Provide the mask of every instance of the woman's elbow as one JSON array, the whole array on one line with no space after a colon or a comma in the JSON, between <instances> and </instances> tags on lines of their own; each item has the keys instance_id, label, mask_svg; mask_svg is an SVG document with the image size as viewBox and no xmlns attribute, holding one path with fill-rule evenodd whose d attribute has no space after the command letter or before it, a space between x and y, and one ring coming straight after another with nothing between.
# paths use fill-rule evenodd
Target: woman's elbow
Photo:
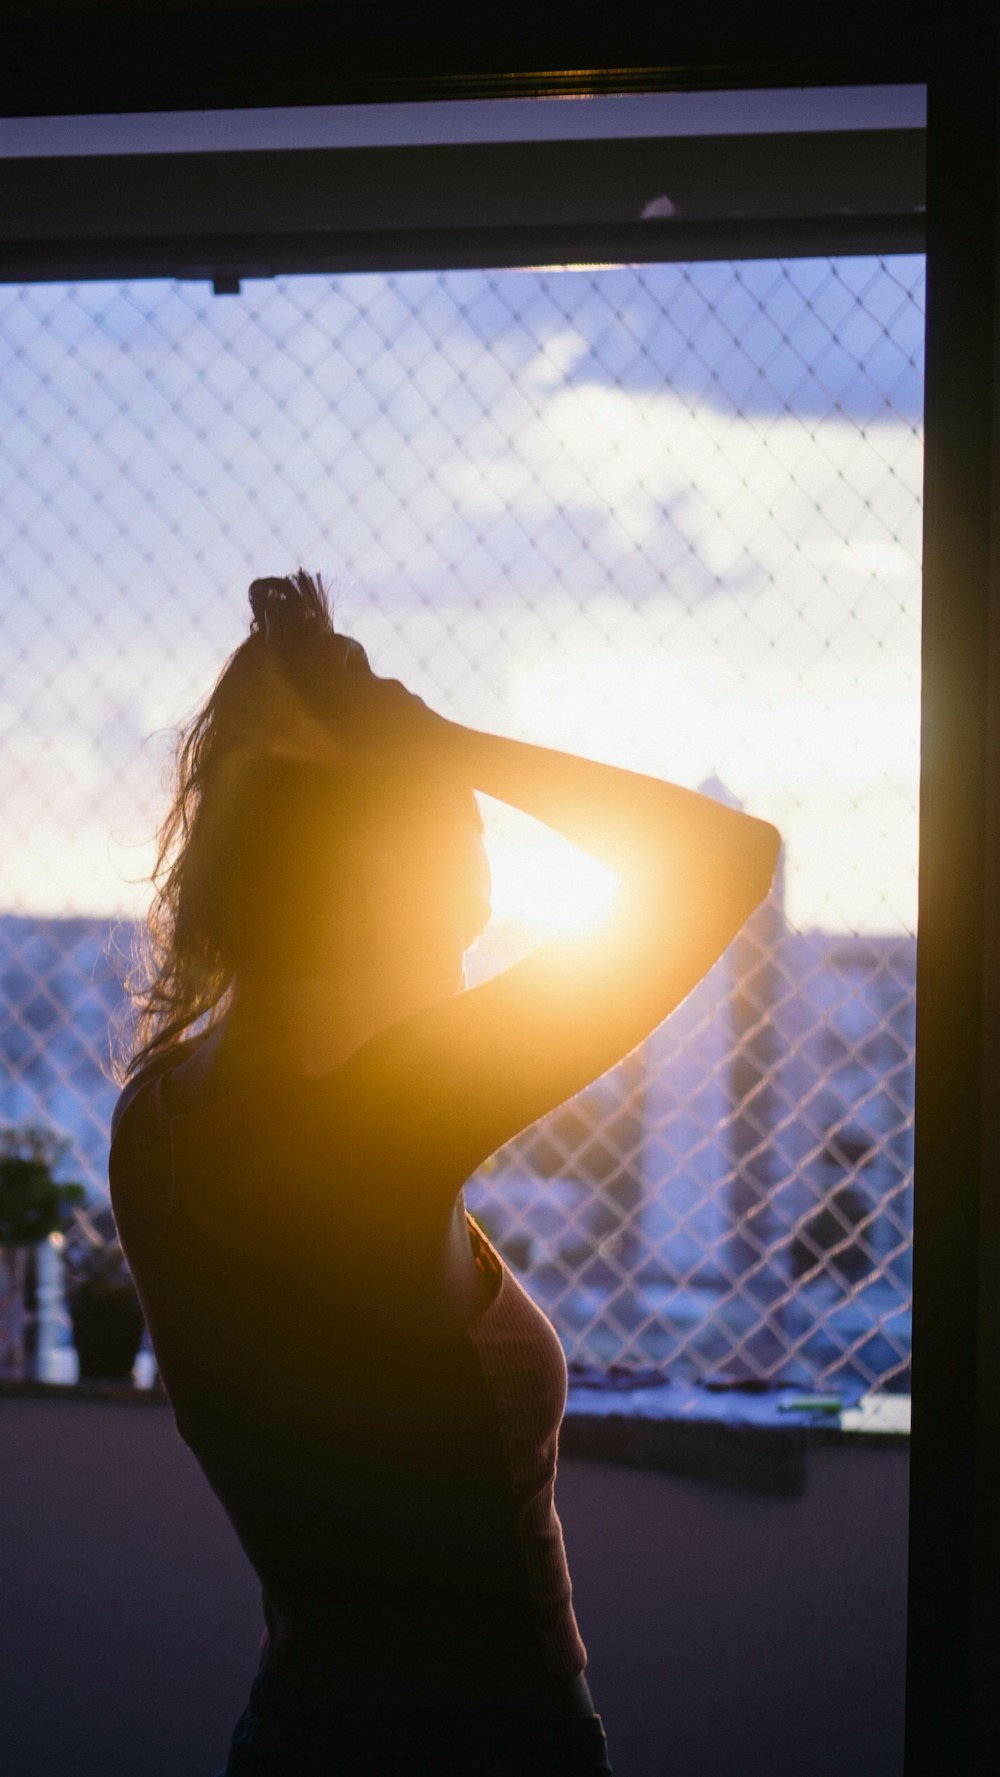
<instances>
[{"instance_id":1,"label":"woman's elbow","mask_svg":"<svg viewBox=\"0 0 1000 1777\"><path fill-rule=\"evenodd\" d=\"M783 841L780 831L770 823L755 818L752 848L748 859L747 876L747 886L752 896L751 910L766 898L773 885Z\"/></svg>"}]
</instances>

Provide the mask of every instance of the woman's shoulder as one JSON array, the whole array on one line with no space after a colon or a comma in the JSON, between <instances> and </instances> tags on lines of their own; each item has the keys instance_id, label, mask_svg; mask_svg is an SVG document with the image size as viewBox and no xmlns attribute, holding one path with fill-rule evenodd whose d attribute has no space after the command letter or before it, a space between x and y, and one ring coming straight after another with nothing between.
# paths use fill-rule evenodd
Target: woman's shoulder
<instances>
[{"instance_id":1,"label":"woman's shoulder","mask_svg":"<svg viewBox=\"0 0 1000 1777\"><path fill-rule=\"evenodd\" d=\"M117 1099L113 1110L111 1124L111 1143L115 1141L126 1113L156 1081L189 1057L202 1039L192 1038L172 1044L160 1054L153 1057L133 1074L124 1085Z\"/></svg>"}]
</instances>

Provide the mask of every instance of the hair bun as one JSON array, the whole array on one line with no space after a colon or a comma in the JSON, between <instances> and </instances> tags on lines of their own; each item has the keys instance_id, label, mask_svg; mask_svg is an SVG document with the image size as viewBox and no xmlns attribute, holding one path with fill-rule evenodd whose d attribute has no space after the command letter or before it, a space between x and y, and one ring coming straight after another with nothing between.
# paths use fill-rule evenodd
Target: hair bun
<instances>
[{"instance_id":1,"label":"hair bun","mask_svg":"<svg viewBox=\"0 0 1000 1777\"><path fill-rule=\"evenodd\" d=\"M249 587L249 600L253 616L251 633L260 633L269 644L285 639L291 630L300 631L309 626L311 614L304 609L304 602L294 583L288 577L267 577L254 580Z\"/></svg>"},{"instance_id":2,"label":"hair bun","mask_svg":"<svg viewBox=\"0 0 1000 1777\"><path fill-rule=\"evenodd\" d=\"M347 672L371 672L366 651L358 641L335 631L328 596L319 575L311 575L300 569L291 576L258 578L249 585L249 600L253 616L251 636L259 635L271 648L294 650L303 642L311 649L319 642L327 666Z\"/></svg>"},{"instance_id":3,"label":"hair bun","mask_svg":"<svg viewBox=\"0 0 1000 1777\"><path fill-rule=\"evenodd\" d=\"M304 640L312 642L321 637L333 637L334 631L329 602L321 577L301 570L290 576L258 578L249 586L249 599L253 615L251 634L259 634L270 644L279 646Z\"/></svg>"}]
</instances>

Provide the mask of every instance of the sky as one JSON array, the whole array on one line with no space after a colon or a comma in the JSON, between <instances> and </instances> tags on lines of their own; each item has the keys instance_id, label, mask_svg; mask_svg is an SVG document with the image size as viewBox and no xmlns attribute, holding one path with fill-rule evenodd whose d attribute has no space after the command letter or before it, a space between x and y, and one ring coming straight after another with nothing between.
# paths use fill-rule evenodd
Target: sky
<instances>
[{"instance_id":1,"label":"sky","mask_svg":"<svg viewBox=\"0 0 1000 1777\"><path fill-rule=\"evenodd\" d=\"M7 839L0 861L0 910L45 913L141 912L175 725L190 714L245 631L248 580L304 565L330 577L339 623L364 641L377 672L400 677L446 715L698 786L710 778L785 834L787 913L794 924L831 930L914 931L916 911L923 260L899 258L247 280L239 296L215 298L208 285L154 281L0 289L0 454L6 488L0 518L0 797ZM487 809L498 915L548 929L585 913L608 881L530 821Z\"/></svg>"}]
</instances>

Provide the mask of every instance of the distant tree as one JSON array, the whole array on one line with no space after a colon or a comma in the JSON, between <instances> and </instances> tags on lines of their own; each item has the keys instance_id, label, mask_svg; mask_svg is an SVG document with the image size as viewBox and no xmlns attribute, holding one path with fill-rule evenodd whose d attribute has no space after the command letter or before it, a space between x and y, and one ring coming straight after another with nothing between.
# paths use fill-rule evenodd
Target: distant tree
<instances>
[{"instance_id":1,"label":"distant tree","mask_svg":"<svg viewBox=\"0 0 1000 1777\"><path fill-rule=\"evenodd\" d=\"M80 1182L59 1182L53 1174L68 1152L69 1144L41 1126L24 1125L0 1127L0 1367L18 1378L37 1363L38 1318L37 1313L37 1249L51 1234L64 1232L72 1223L76 1207L85 1199L86 1191Z\"/></svg>"},{"instance_id":2,"label":"distant tree","mask_svg":"<svg viewBox=\"0 0 1000 1777\"><path fill-rule=\"evenodd\" d=\"M0 1128L0 1246L37 1245L54 1232L67 1230L73 1221L73 1207L86 1199L85 1187L78 1182L59 1182L53 1174L68 1152L69 1144L41 1126L21 1125Z\"/></svg>"}]
</instances>

